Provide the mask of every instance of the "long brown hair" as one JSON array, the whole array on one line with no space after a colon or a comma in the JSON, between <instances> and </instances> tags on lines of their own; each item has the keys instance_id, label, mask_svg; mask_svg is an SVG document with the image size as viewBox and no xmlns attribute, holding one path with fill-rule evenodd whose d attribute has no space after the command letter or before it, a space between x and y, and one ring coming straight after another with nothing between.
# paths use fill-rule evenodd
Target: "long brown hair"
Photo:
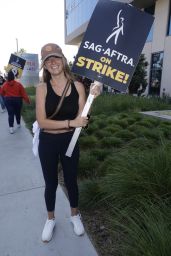
<instances>
[{"instance_id":1,"label":"long brown hair","mask_svg":"<svg viewBox=\"0 0 171 256\"><path fill-rule=\"evenodd\" d=\"M67 58L66 60L65 56L62 57L63 68L64 74L68 81L69 80L74 80L74 75L73 75L67 62ZM51 75L49 71L44 67L43 68L43 82L48 83L46 82L50 81L51 77Z\"/></svg>"}]
</instances>

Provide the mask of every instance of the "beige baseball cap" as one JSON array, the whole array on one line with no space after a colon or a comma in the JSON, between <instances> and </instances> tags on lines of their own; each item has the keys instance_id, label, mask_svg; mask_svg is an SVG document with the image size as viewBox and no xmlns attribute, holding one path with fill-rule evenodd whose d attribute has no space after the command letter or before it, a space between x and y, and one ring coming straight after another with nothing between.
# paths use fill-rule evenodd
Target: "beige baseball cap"
<instances>
[{"instance_id":1,"label":"beige baseball cap","mask_svg":"<svg viewBox=\"0 0 171 256\"><path fill-rule=\"evenodd\" d=\"M46 59L52 56L60 57L64 57L62 50L57 44L49 43L45 45L41 48L41 68L42 68Z\"/></svg>"}]
</instances>

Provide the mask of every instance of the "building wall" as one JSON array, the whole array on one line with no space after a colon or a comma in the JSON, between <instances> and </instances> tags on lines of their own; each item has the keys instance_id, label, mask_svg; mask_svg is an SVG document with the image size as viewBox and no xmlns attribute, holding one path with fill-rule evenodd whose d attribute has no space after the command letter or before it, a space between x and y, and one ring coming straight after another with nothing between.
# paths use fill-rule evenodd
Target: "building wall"
<instances>
[{"instance_id":1,"label":"building wall","mask_svg":"<svg viewBox=\"0 0 171 256\"><path fill-rule=\"evenodd\" d=\"M166 92L166 93L170 95L171 97L171 36L170 36L165 39L165 47L164 56L163 71L161 85L161 94L163 90L164 87Z\"/></svg>"},{"instance_id":2,"label":"building wall","mask_svg":"<svg viewBox=\"0 0 171 256\"><path fill-rule=\"evenodd\" d=\"M148 82L149 84L150 70L151 58L152 46L152 42L147 42L149 43L146 43L144 47L143 52L145 55L147 61L149 65L148 64L147 71ZM147 96L148 92L148 88L147 86L145 93Z\"/></svg>"},{"instance_id":3,"label":"building wall","mask_svg":"<svg viewBox=\"0 0 171 256\"><path fill-rule=\"evenodd\" d=\"M144 47L143 52L145 55L149 64L147 69L148 83L148 87L150 84L150 78L151 58L152 54L158 52L164 52L163 65L162 76L161 80L160 95L162 95L163 89L163 87L170 96L171 94L171 85L170 81L171 77L169 70L171 70L171 62L169 62L169 60L171 56L171 36L167 36L167 32L169 13L169 4L170 0L158 0L159 1L156 1L155 11L155 15L154 13L155 18L153 28L153 37L152 42L150 42L146 43ZM149 90L149 86L146 90L146 94L148 94Z\"/></svg>"},{"instance_id":4,"label":"building wall","mask_svg":"<svg viewBox=\"0 0 171 256\"><path fill-rule=\"evenodd\" d=\"M161 51L164 49L164 44L167 31L167 17L166 13L168 12L168 6L169 0L161 0L163 1L158 1L156 2L155 13L154 28L153 33L153 37L152 52Z\"/></svg>"}]
</instances>

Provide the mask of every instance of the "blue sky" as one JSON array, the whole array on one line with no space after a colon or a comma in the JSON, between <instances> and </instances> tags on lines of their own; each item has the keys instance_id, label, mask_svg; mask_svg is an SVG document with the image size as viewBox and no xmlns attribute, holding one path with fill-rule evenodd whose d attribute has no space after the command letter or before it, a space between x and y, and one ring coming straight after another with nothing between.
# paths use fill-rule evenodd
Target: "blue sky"
<instances>
[{"instance_id":1,"label":"blue sky","mask_svg":"<svg viewBox=\"0 0 171 256\"><path fill-rule=\"evenodd\" d=\"M73 60L73 56L77 53L77 46L66 46L64 42L64 0L44 0L40 1L36 0L7 0L1 0L0 8L1 12L0 17L0 22L1 26L0 31L1 35L0 44L0 71L4 72L3 67L8 64L9 58L11 54L17 50L17 38L18 40L18 48L24 48L27 53L38 53L40 56L40 50L43 45L47 43L51 42L59 44L62 48L64 53L68 60Z\"/></svg>"}]
</instances>

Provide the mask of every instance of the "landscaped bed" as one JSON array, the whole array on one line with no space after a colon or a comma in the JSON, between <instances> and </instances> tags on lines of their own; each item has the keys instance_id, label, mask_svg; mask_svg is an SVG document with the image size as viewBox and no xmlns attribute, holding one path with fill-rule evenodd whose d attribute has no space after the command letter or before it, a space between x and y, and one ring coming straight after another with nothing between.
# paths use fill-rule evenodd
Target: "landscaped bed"
<instances>
[{"instance_id":1,"label":"landscaped bed","mask_svg":"<svg viewBox=\"0 0 171 256\"><path fill-rule=\"evenodd\" d=\"M127 95L103 95L95 100L92 109L91 117L88 129L81 130L80 142L81 152L79 170L80 206L81 211L86 228L100 256L170 256L171 248L171 178L171 122L153 117L145 116L139 113L141 111L162 110L171 109L171 105L159 99L152 99L134 97ZM35 113L34 94L32 90L32 100L33 102L31 106L24 106L23 117L29 128L35 119Z\"/></svg>"}]
</instances>

